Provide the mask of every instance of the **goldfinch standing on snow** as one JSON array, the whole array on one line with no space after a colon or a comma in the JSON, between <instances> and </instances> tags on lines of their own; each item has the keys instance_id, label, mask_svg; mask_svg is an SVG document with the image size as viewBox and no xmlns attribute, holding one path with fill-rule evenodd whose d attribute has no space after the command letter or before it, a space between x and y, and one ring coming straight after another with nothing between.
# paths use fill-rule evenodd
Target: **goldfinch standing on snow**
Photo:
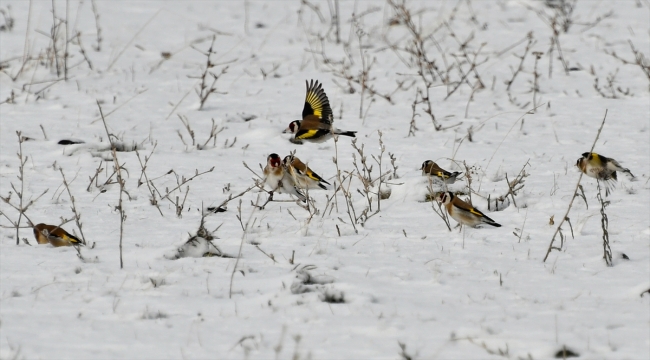
<instances>
[{"instance_id":1,"label":"goldfinch standing on snow","mask_svg":"<svg viewBox=\"0 0 650 360\"><path fill-rule=\"evenodd\" d=\"M44 244L51 243L54 247L80 245L84 245L83 242L76 237L70 234L60 227L41 223L34 226L33 230L35 238L39 244Z\"/></svg>"},{"instance_id":2,"label":"goldfinch standing on snow","mask_svg":"<svg viewBox=\"0 0 650 360\"><path fill-rule=\"evenodd\" d=\"M437 164L431 160L426 160L422 165L421 169L423 176L427 175L434 179L435 179L446 184L453 184L461 173L462 172L454 172L452 173L441 168Z\"/></svg>"},{"instance_id":3,"label":"goldfinch standing on snow","mask_svg":"<svg viewBox=\"0 0 650 360\"><path fill-rule=\"evenodd\" d=\"M305 103L302 114L302 120L296 120L290 123L288 127L282 133L292 133L291 143L301 144L305 141L320 143L325 141L331 138L333 134L355 137L356 131L342 131L333 127L333 114L327 96L318 81L311 80L311 82L306 82L307 86Z\"/></svg>"},{"instance_id":4,"label":"goldfinch standing on snow","mask_svg":"<svg viewBox=\"0 0 650 360\"><path fill-rule=\"evenodd\" d=\"M450 216L459 223L463 225L467 225L472 227L476 227L481 224L486 224L497 227L501 227L502 226L468 203L460 199L450 192L441 192L436 199L439 202L444 204L447 211Z\"/></svg>"},{"instance_id":5,"label":"goldfinch standing on snow","mask_svg":"<svg viewBox=\"0 0 650 360\"><path fill-rule=\"evenodd\" d=\"M326 190L327 188L324 184L331 185L312 170L298 158L292 155L288 155L283 160L283 164L285 168L292 176L297 187L304 189L313 189L320 188Z\"/></svg>"},{"instance_id":6,"label":"goldfinch standing on snow","mask_svg":"<svg viewBox=\"0 0 650 360\"><path fill-rule=\"evenodd\" d=\"M263 171L265 177L264 180L265 185L268 185L271 189L270 199L272 200L273 192L284 193L290 194L298 197L301 201L306 202L306 197L296 188L295 183L291 175L286 171L282 165L282 161L278 154L272 153L267 158L267 164Z\"/></svg>"}]
</instances>

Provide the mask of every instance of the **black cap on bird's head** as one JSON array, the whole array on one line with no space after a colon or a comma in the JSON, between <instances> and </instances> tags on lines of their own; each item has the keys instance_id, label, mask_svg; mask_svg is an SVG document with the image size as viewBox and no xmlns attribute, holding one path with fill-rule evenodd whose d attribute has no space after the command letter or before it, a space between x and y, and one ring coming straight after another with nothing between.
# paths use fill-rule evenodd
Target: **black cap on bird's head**
<instances>
[{"instance_id":1,"label":"black cap on bird's head","mask_svg":"<svg viewBox=\"0 0 650 360\"><path fill-rule=\"evenodd\" d=\"M576 162L576 166L580 167L580 164L583 159L587 160L591 160L593 157L592 153L588 152L584 152L586 153L583 153L581 158L579 158Z\"/></svg>"},{"instance_id":2,"label":"black cap on bird's head","mask_svg":"<svg viewBox=\"0 0 650 360\"><path fill-rule=\"evenodd\" d=\"M422 170L429 166L432 166L430 165L434 162L431 160L427 160L423 162L421 167L420 170Z\"/></svg>"},{"instance_id":3,"label":"black cap on bird's head","mask_svg":"<svg viewBox=\"0 0 650 360\"><path fill-rule=\"evenodd\" d=\"M267 161L269 165L275 168L276 167L280 166L281 160L278 154L274 153L272 153L267 157Z\"/></svg>"}]
</instances>

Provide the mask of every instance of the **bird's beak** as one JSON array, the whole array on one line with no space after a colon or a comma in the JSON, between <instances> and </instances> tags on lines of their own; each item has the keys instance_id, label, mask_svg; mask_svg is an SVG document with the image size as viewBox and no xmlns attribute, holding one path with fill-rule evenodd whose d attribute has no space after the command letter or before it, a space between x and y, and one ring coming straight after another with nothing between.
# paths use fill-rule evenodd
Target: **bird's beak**
<instances>
[{"instance_id":1,"label":"bird's beak","mask_svg":"<svg viewBox=\"0 0 650 360\"><path fill-rule=\"evenodd\" d=\"M286 128L282 133L284 134L289 133L291 132L289 128Z\"/></svg>"}]
</instances>

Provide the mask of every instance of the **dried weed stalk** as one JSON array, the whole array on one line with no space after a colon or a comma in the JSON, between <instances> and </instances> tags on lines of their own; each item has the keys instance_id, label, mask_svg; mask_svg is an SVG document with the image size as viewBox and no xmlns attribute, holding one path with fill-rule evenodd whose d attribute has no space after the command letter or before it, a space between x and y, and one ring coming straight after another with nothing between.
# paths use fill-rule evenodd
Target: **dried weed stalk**
<instances>
[{"instance_id":1,"label":"dried weed stalk","mask_svg":"<svg viewBox=\"0 0 650 360\"><path fill-rule=\"evenodd\" d=\"M606 207L610 204L610 201L605 201L602 197L601 191L600 180L597 184L598 189L597 198L601 206L600 208L601 220L601 226L603 233L602 237L603 239L603 258L605 259L607 266L613 266L612 258L612 254L609 241L608 224L608 219L607 215L605 211Z\"/></svg>"},{"instance_id":2,"label":"dried weed stalk","mask_svg":"<svg viewBox=\"0 0 650 360\"><path fill-rule=\"evenodd\" d=\"M100 115L104 125L107 136L111 145L111 149L113 157L114 170L117 175L117 181L120 187L118 203L116 210L118 210L120 217L120 231L119 246L120 268L121 270L123 267L123 237L124 221L126 220L126 216L123 205L123 194L126 193L130 201L131 197L125 190L125 181L122 175L122 167L119 163L116 151L116 147L112 137L113 135L109 132L101 106L98 100L96 101L99 109Z\"/></svg>"},{"instance_id":3,"label":"dried weed stalk","mask_svg":"<svg viewBox=\"0 0 650 360\"><path fill-rule=\"evenodd\" d=\"M650 82L650 61L646 58L644 54L637 50L632 42L633 41L628 40L631 50L634 56L634 60L631 61L621 57L614 52L604 51L608 54L622 62L623 64L630 65L637 65L643 73L648 79Z\"/></svg>"},{"instance_id":4,"label":"dried weed stalk","mask_svg":"<svg viewBox=\"0 0 650 360\"><path fill-rule=\"evenodd\" d=\"M16 232L16 245L20 244L19 231L21 227L21 222L23 217L27 218L28 226L30 229L34 224L25 212L50 189L45 189L41 194L34 199L30 199L27 203L24 192L25 186L25 175L24 168L29 157L23 155L22 143L26 141L26 139L19 130L16 133L18 137L19 145L19 150L17 154L19 161L18 173L17 177L20 181L20 190L17 189L13 182L9 184L13 190L12 194L11 190L6 197L0 197L3 201L15 210L18 211L18 216L17 220L12 220L4 211L0 211L0 214L4 216L11 224L11 228L15 228ZM11 196L14 192L18 198L18 204L14 204L11 200Z\"/></svg>"},{"instance_id":5,"label":"dried weed stalk","mask_svg":"<svg viewBox=\"0 0 650 360\"><path fill-rule=\"evenodd\" d=\"M200 102L199 110L202 110L209 96L214 93L219 93L215 86L220 77L226 73L228 69L228 66L222 67L217 75L211 71L213 67L218 65L212 62L211 55L217 53L213 50L216 37L216 35L213 35L211 44L207 52L203 52L200 50L193 47L192 48L202 53L206 58L206 63L201 75L197 77L193 76L188 76L191 78L198 78L201 80L196 92L199 98ZM210 76L212 81L210 83ZM225 94L224 92L219 94Z\"/></svg>"},{"instance_id":6,"label":"dried weed stalk","mask_svg":"<svg viewBox=\"0 0 650 360\"><path fill-rule=\"evenodd\" d=\"M66 189L71 202L71 209L74 215L74 219L80 234L81 239L83 244L87 246L87 243L82 229L81 216L80 212L77 210L74 196L72 194L69 187L69 184L66 179L62 168L58 167L63 179L63 183Z\"/></svg>"},{"instance_id":7,"label":"dried weed stalk","mask_svg":"<svg viewBox=\"0 0 650 360\"><path fill-rule=\"evenodd\" d=\"M206 141L202 144L196 142L195 133L191 127L189 121L187 117L183 115L177 114L177 115L183 124L189 135L192 141L191 146L199 150L209 149L216 147L216 143L218 134L222 132L227 128L223 127L219 127L215 122L214 118L211 119L211 129L208 137ZM185 141L180 131L176 131L178 135L185 146L190 146ZM212 147L208 147L208 143L212 140L213 144ZM228 148L227 139L224 147ZM235 141L229 146L232 147L236 141L235 137Z\"/></svg>"},{"instance_id":8,"label":"dried weed stalk","mask_svg":"<svg viewBox=\"0 0 650 360\"><path fill-rule=\"evenodd\" d=\"M153 183L149 179L146 173L146 169L148 162L153 154L157 145L157 141L154 145L152 150L149 156L144 156L144 164L141 158L138 150L136 150L136 155L140 164L141 168L141 174L138 180L138 187L143 184L142 179L144 176L144 183L146 184L151 196L150 201L151 205L156 206L157 210L159 211L160 215L164 217L164 216L160 208L156 194L156 191L154 191Z\"/></svg>"},{"instance_id":9,"label":"dried weed stalk","mask_svg":"<svg viewBox=\"0 0 650 360\"><path fill-rule=\"evenodd\" d=\"M237 270L237 267L241 256L244 240L246 239L250 224L252 218L259 206L252 206L252 210L245 225L243 222L242 217L242 201L240 198L237 210L238 210L238 214L236 216L239 221L243 231L237 257L231 274L229 290L229 298L232 298L232 291L234 276ZM243 273L244 275L243 271L239 270Z\"/></svg>"},{"instance_id":10,"label":"dried weed stalk","mask_svg":"<svg viewBox=\"0 0 650 360\"><path fill-rule=\"evenodd\" d=\"M578 197L578 191L580 187L580 182L582 178L583 174L581 171L572 197L565 214L562 218L555 231L551 240L545 256L542 262L545 262L552 250L556 250L561 251L563 246L564 241L564 237L561 231L561 227L564 222L568 220L568 216L575 198ZM594 148L599 137L605 122L608 110L607 109L604 116L599 128L595 139L590 150L591 153ZM561 239L561 243L559 247L553 247L554 243L558 234L560 234Z\"/></svg>"},{"instance_id":11,"label":"dried weed stalk","mask_svg":"<svg viewBox=\"0 0 650 360\"><path fill-rule=\"evenodd\" d=\"M348 216L352 226L356 234L358 234L358 230L356 226L356 214L353 203L352 196L350 189L352 179L352 175L342 176L342 172L339 167L338 160L338 138L337 136L334 137L335 151L335 155L333 161L336 167L336 174L338 185L335 189L333 196L334 199L339 190L340 190L344 196ZM345 181L347 181L347 187L345 187ZM340 217L339 219L344 222Z\"/></svg>"}]
</instances>

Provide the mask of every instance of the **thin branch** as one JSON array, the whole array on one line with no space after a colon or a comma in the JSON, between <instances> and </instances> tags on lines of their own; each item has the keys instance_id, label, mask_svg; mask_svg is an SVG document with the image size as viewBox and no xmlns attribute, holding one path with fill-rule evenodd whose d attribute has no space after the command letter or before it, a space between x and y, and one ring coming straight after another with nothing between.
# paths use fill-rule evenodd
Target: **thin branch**
<instances>
[{"instance_id":1,"label":"thin branch","mask_svg":"<svg viewBox=\"0 0 650 360\"><path fill-rule=\"evenodd\" d=\"M567 210L565 214L562 218L557 228L554 233L550 243L546 254L543 260L545 262L553 248L553 245L557 235L560 232L562 224L565 222L571 209L573 203L575 199L578 195L578 191L583 174L581 171L575 188L574 193L568 206ZM599 137L605 122L608 110L606 109L605 115L599 128L595 139L590 150L591 153L594 148Z\"/></svg>"}]
</instances>

